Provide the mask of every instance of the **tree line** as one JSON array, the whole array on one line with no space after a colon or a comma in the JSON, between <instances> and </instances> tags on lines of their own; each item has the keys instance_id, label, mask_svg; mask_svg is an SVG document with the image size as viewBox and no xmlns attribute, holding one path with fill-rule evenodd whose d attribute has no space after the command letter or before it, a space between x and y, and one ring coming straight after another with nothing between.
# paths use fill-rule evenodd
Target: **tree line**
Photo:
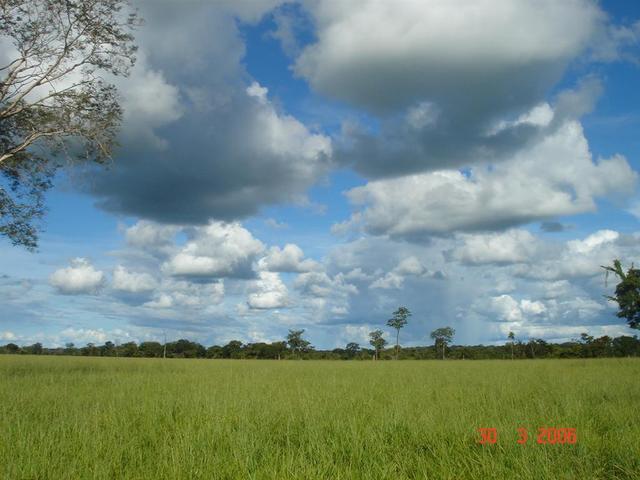
<instances>
[{"instance_id":1,"label":"tree line","mask_svg":"<svg viewBox=\"0 0 640 480\"><path fill-rule=\"evenodd\" d=\"M385 323L395 330L395 346L387 349L383 331L378 329L369 333L370 349L355 342L348 342L344 348L335 348L331 350L317 350L304 336L305 330L289 330L285 340L271 343L260 342L247 344L235 339L222 346L216 345L205 347L199 343L184 339L163 344L152 341L138 343L132 342L120 344L109 341L100 346L90 343L83 347L77 347L72 343L67 343L64 347L46 348L40 343L20 347L13 342L0 347L0 354L70 355L87 356L234 359L374 359L443 359L488 359L583 358L614 357L637 357L640 353L640 341L637 336L601 337L596 338L583 332L579 339L562 343L551 343L539 338L532 338L525 341L517 339L514 332L509 331L504 345L451 345L456 331L448 326L437 328L429 334L435 343L431 346L400 347L400 330L405 327L412 314L408 308L400 306ZM617 303L619 308L617 316L626 320L630 328L640 329L640 270L632 265L625 273L620 261L615 259L612 266L601 266L607 274L614 273L619 279L614 295L605 297Z\"/></svg>"},{"instance_id":2,"label":"tree line","mask_svg":"<svg viewBox=\"0 0 640 480\"><path fill-rule=\"evenodd\" d=\"M372 360L442 359L446 348L446 358L455 360L494 359L584 358L617 357L640 357L640 339L636 336L603 337L595 338L584 332L579 339L562 343L551 343L541 339L518 340L512 339L502 345L448 345L437 340L433 345L409 347L394 346L389 348L364 347L355 342L349 342L343 347L329 350L315 349L303 336L304 330L291 330L286 341L246 343L234 339L223 346L217 345L206 347L199 343L183 339L165 343L150 341L138 343L130 342L119 344L109 341L101 345L90 343L81 347L69 343L62 347L48 348L39 343L25 346L9 343L0 347L0 354L70 355L79 356L170 358L237 359Z\"/></svg>"}]
</instances>

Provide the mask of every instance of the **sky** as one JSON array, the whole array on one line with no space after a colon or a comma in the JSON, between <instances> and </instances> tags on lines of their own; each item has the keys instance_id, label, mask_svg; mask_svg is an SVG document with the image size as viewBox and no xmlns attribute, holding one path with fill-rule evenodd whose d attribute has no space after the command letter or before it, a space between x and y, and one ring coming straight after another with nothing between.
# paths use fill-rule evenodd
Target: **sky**
<instances>
[{"instance_id":1,"label":"sky","mask_svg":"<svg viewBox=\"0 0 640 480\"><path fill-rule=\"evenodd\" d=\"M510 330L521 340L571 341L585 331L592 335L634 335L604 296L615 286L600 267L620 258L625 266L640 261L640 134L640 6L637 2L576 0L515 0L333 1L222 0L214 2L134 1L146 23L135 32L139 58L129 78L116 80L125 114L110 167L76 166L61 171L47 197L48 210L37 252L28 252L0 238L0 343L60 345L187 338L207 345L282 340L289 329L301 329L316 348L336 348L350 342L368 345L368 332L380 328L391 338L386 322L399 305L413 312L400 337L402 345L425 345L435 327L453 326L456 344L502 344Z\"/></svg>"}]
</instances>

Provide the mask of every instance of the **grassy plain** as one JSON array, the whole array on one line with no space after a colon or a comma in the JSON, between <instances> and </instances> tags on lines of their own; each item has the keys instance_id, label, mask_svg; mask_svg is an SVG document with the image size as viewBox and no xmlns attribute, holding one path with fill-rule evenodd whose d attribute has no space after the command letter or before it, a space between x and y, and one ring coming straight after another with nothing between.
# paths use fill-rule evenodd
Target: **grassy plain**
<instances>
[{"instance_id":1,"label":"grassy plain","mask_svg":"<svg viewBox=\"0 0 640 480\"><path fill-rule=\"evenodd\" d=\"M0 479L396 479L623 479L640 478L640 359L505 361L406 361L392 362L181 360L17 356L0 356ZM578 440L576 445L538 445L536 439L537 427L576 427ZM496 427L499 435L496 445L479 445L477 428ZM527 427L531 436L525 445L517 445L517 427Z\"/></svg>"}]
</instances>

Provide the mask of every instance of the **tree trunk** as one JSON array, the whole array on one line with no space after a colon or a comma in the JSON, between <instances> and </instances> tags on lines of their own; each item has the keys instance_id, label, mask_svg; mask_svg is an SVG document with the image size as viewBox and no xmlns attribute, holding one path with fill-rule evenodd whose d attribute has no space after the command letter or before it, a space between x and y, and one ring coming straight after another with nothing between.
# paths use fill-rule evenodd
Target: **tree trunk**
<instances>
[{"instance_id":1,"label":"tree trunk","mask_svg":"<svg viewBox=\"0 0 640 480\"><path fill-rule=\"evenodd\" d=\"M399 352L399 329L397 329L396 347L396 360L398 360Z\"/></svg>"},{"instance_id":2,"label":"tree trunk","mask_svg":"<svg viewBox=\"0 0 640 480\"><path fill-rule=\"evenodd\" d=\"M442 359L445 360L445 345L446 345L444 341L442 343Z\"/></svg>"}]
</instances>

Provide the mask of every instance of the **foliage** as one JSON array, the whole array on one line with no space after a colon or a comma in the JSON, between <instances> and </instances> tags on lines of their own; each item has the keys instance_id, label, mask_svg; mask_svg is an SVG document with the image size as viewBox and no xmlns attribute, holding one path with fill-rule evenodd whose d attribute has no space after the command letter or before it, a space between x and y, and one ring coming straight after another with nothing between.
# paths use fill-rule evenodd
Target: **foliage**
<instances>
[{"instance_id":1,"label":"foliage","mask_svg":"<svg viewBox=\"0 0 640 480\"><path fill-rule=\"evenodd\" d=\"M305 331L304 328L300 330L289 330L287 337L287 343L289 347L294 353L299 354L307 351L313 347L310 346L310 342L306 340L302 337Z\"/></svg>"},{"instance_id":2,"label":"foliage","mask_svg":"<svg viewBox=\"0 0 640 480\"><path fill-rule=\"evenodd\" d=\"M383 338L384 332L378 329L369 333L370 340L369 342L374 348L375 354L374 358L377 359L379 358L379 352L384 348L387 343L386 339Z\"/></svg>"},{"instance_id":3,"label":"foliage","mask_svg":"<svg viewBox=\"0 0 640 480\"><path fill-rule=\"evenodd\" d=\"M613 296L606 296L609 300L614 301L618 304L619 308L616 316L626 319L629 327L636 329L640 329L640 269L635 269L633 265L625 273L623 269L620 261L616 259L613 263L613 267L609 266L601 266L608 273L613 273L621 280L617 285Z\"/></svg>"},{"instance_id":4,"label":"foliage","mask_svg":"<svg viewBox=\"0 0 640 480\"><path fill-rule=\"evenodd\" d=\"M346 345L345 350L347 354L348 358L353 358L359 353L360 349L359 343L351 342Z\"/></svg>"},{"instance_id":5,"label":"foliage","mask_svg":"<svg viewBox=\"0 0 640 480\"><path fill-rule=\"evenodd\" d=\"M395 329L396 329L396 358L398 357L399 345L399 333L400 329L404 327L408 322L408 318L412 315L410 311L405 307L401 306L393 313L393 317L387 321L387 325Z\"/></svg>"},{"instance_id":6,"label":"foliage","mask_svg":"<svg viewBox=\"0 0 640 480\"><path fill-rule=\"evenodd\" d=\"M507 338L509 339L508 344L511 348L511 357L513 360L514 356L514 352L515 336L514 332L510 331L509 332Z\"/></svg>"},{"instance_id":7,"label":"foliage","mask_svg":"<svg viewBox=\"0 0 640 480\"><path fill-rule=\"evenodd\" d=\"M455 330L450 327L443 327L435 329L431 332L430 337L435 340L435 345L436 349L440 346L442 353L442 359L446 358L445 357L445 348L448 344L452 342L453 337L455 334Z\"/></svg>"},{"instance_id":8,"label":"foliage","mask_svg":"<svg viewBox=\"0 0 640 480\"><path fill-rule=\"evenodd\" d=\"M5 236L14 244L33 249L37 244L37 228L35 223L44 213L43 193L51 186L51 179L63 160L104 162L110 159L122 113L115 86L105 80L105 75L127 76L135 61L136 49L131 31L140 23L136 13L126 14L127 0L1 0L0 5L0 35L10 42L10 62L0 66L0 235Z\"/></svg>"},{"instance_id":9,"label":"foliage","mask_svg":"<svg viewBox=\"0 0 640 480\"><path fill-rule=\"evenodd\" d=\"M530 339L526 342L519 341L502 346L490 345L458 345L448 346L448 358L472 360L514 358L519 359L569 358L635 357L640 355L640 339L635 336L622 336L615 338L605 336L597 338L584 333L575 341L556 344L547 342L542 339ZM213 345L207 348L198 343L183 339L166 344L168 358L250 359L287 359L370 360L374 358L386 360L395 358L396 352L395 348L383 349L386 342L382 336L383 332L379 330L370 334L379 332L379 350L363 348L352 342L345 348L338 348L331 350L316 350L309 347L306 351L296 352L288 348L287 343L283 341L270 343L261 342L244 344L238 340L232 340L224 346ZM110 340L101 345L90 343L83 347L77 347L71 343L61 348L48 348L39 343L22 346L12 343L0 347L0 354L70 355L76 356L129 357L143 357L162 358L165 346L158 342L143 342L138 345L131 341L117 346ZM397 351L399 359L435 359L443 356L440 344L427 346L402 347Z\"/></svg>"}]
</instances>

